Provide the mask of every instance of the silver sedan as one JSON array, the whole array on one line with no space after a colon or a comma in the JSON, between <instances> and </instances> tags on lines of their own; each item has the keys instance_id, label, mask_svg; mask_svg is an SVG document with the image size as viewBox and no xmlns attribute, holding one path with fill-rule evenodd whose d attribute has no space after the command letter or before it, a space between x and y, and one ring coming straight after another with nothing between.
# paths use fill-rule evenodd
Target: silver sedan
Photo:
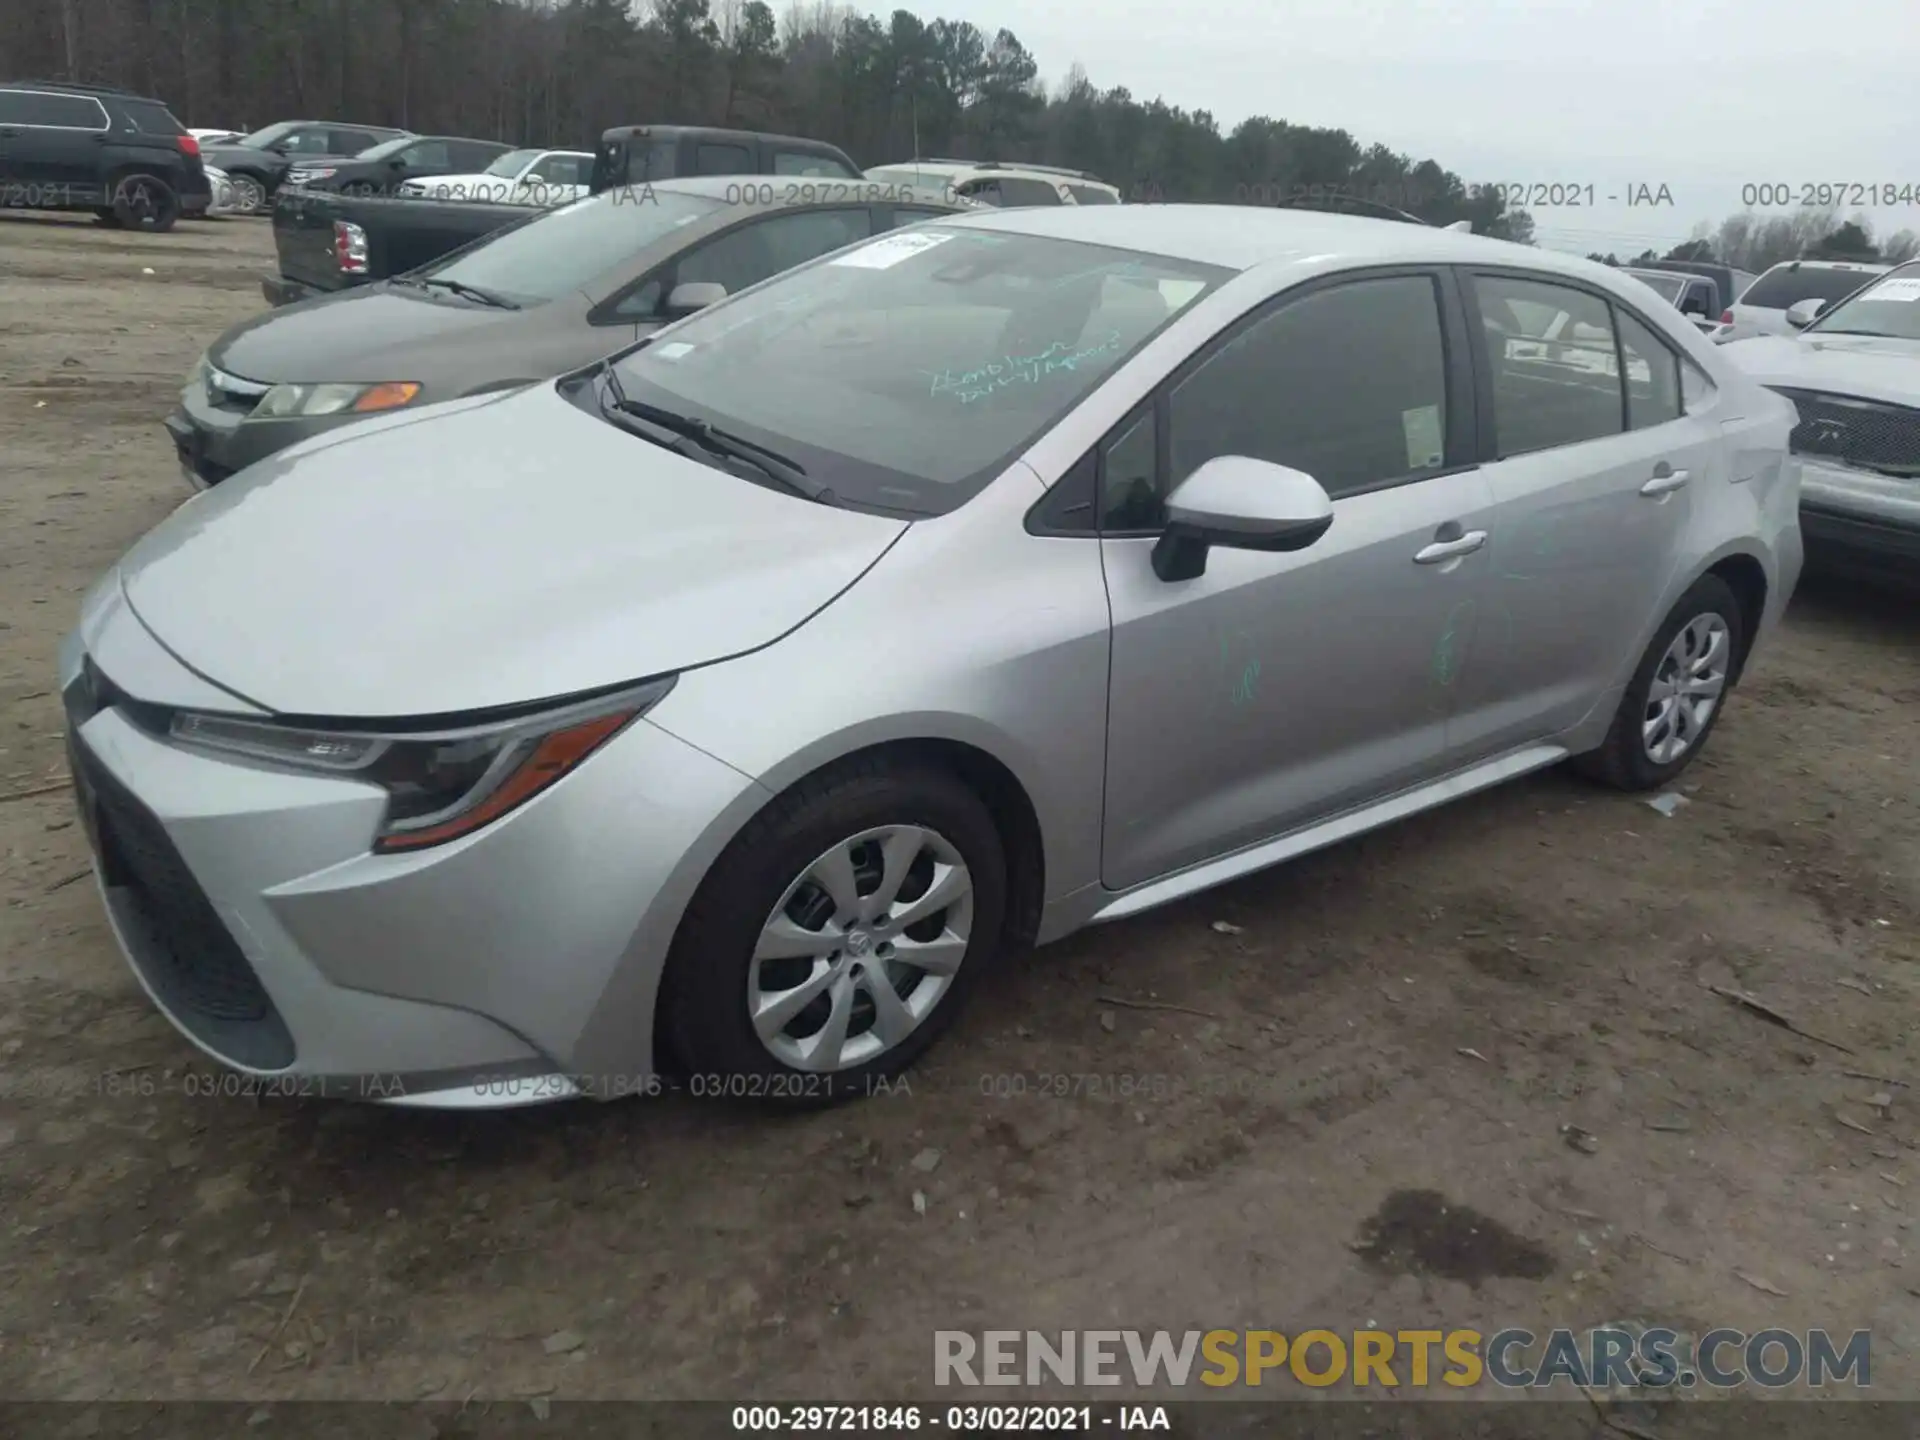
<instances>
[{"instance_id":1,"label":"silver sedan","mask_svg":"<svg viewBox=\"0 0 1920 1440\"><path fill-rule=\"evenodd\" d=\"M1780 617L1801 569L1791 405L1744 377L1679 314L1601 265L1451 231L1285 210L1129 206L1010 210L929 222L814 259L562 379L379 418L289 448L184 505L99 580L59 661L77 786L113 931L153 1002L208 1055L292 1090L453 1107L691 1088L802 1104L870 1093L932 1045L997 958L1148 909L1563 759L1623 789L1664 786L1701 751L1753 649Z\"/></svg>"}]
</instances>

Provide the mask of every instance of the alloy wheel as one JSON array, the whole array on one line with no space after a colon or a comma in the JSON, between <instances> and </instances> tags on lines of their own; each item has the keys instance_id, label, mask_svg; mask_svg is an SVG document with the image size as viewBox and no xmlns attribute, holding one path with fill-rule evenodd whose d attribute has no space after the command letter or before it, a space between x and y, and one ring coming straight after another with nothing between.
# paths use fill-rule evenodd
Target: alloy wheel
<instances>
[{"instance_id":1,"label":"alloy wheel","mask_svg":"<svg viewBox=\"0 0 1920 1440\"><path fill-rule=\"evenodd\" d=\"M1675 634L1655 671L1649 689L1642 726L1642 741L1647 756L1655 765L1670 765L1690 752L1702 736L1726 689L1732 641L1728 624L1720 615L1708 612L1695 616Z\"/></svg>"},{"instance_id":2,"label":"alloy wheel","mask_svg":"<svg viewBox=\"0 0 1920 1440\"><path fill-rule=\"evenodd\" d=\"M784 1066L808 1072L836 1072L867 1064L899 1045L926 1020L951 986L970 945L975 889L967 864L951 842L927 827L901 824L866 829L825 850L790 883L760 931L749 970L747 1001L750 1021L762 1043Z\"/></svg>"},{"instance_id":3,"label":"alloy wheel","mask_svg":"<svg viewBox=\"0 0 1920 1440\"><path fill-rule=\"evenodd\" d=\"M265 195L263 186L255 179L243 175L231 178L232 201L234 210L242 214L256 214L264 208Z\"/></svg>"}]
</instances>

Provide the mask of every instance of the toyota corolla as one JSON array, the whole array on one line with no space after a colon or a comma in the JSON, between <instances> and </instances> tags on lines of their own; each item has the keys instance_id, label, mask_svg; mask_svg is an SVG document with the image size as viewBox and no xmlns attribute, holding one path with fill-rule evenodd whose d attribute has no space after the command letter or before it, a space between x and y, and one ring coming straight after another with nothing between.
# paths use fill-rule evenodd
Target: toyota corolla
<instances>
[{"instance_id":1,"label":"toyota corolla","mask_svg":"<svg viewBox=\"0 0 1920 1440\"><path fill-rule=\"evenodd\" d=\"M931 1045L998 957L1166 902L1560 760L1625 790L1665 785L1701 751L1757 641L1777 622L1801 568L1791 405L1750 380L1645 288L1586 261L1423 226L1291 211L1162 206L1010 210L920 225L815 259L563 379L375 419L289 448L181 507L95 585L60 659L74 774L113 931L153 1002L200 1048L229 1066L326 1092L446 1106L645 1091L665 1072L800 1104L865 1093Z\"/></svg>"}]
</instances>

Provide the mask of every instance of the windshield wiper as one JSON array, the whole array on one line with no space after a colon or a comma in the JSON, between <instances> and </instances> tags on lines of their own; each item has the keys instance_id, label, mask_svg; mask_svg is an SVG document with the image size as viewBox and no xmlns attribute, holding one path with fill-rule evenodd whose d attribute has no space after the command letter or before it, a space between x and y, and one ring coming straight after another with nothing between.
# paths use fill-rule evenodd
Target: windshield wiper
<instances>
[{"instance_id":1,"label":"windshield wiper","mask_svg":"<svg viewBox=\"0 0 1920 1440\"><path fill-rule=\"evenodd\" d=\"M688 444L700 453L693 458L718 456L750 465L797 495L822 503L837 504L833 490L809 477L803 466L778 452L718 428L705 421L628 397L611 363L605 371L614 410L668 432L683 442L672 447L689 454Z\"/></svg>"},{"instance_id":2,"label":"windshield wiper","mask_svg":"<svg viewBox=\"0 0 1920 1440\"><path fill-rule=\"evenodd\" d=\"M1874 338L1902 339L1907 338L1868 330L1841 328L1826 329L1811 329L1801 333L1819 336L1838 335L1850 335Z\"/></svg>"},{"instance_id":3,"label":"windshield wiper","mask_svg":"<svg viewBox=\"0 0 1920 1440\"><path fill-rule=\"evenodd\" d=\"M494 292L459 281L436 277L426 277L407 281L407 283L424 287L441 288L459 296L493 308L516 310L522 308L517 304Z\"/></svg>"}]
</instances>

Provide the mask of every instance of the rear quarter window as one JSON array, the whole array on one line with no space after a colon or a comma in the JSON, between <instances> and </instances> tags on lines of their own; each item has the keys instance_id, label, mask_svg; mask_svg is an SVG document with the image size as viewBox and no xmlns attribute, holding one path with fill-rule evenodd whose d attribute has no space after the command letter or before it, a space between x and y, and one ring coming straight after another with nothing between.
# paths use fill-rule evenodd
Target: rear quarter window
<instances>
[{"instance_id":1,"label":"rear quarter window","mask_svg":"<svg viewBox=\"0 0 1920 1440\"><path fill-rule=\"evenodd\" d=\"M187 133L185 129L163 103L148 101L121 101L119 107L129 128L146 135L172 137Z\"/></svg>"}]
</instances>

